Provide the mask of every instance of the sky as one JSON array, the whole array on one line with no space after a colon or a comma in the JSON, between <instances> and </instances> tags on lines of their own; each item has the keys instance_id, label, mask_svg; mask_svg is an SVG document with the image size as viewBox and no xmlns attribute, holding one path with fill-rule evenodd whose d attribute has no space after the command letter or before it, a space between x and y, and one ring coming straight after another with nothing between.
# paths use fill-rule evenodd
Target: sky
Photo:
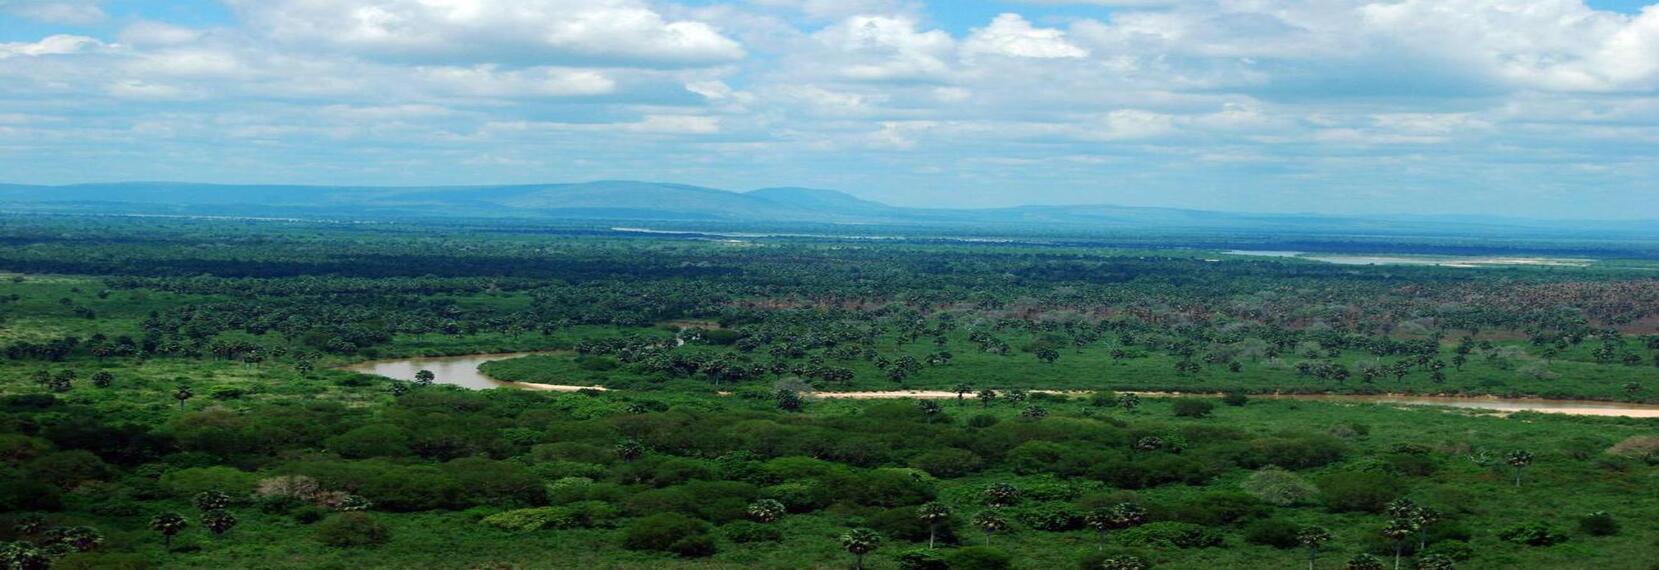
<instances>
[{"instance_id":1,"label":"sky","mask_svg":"<svg viewBox=\"0 0 1659 570\"><path fill-rule=\"evenodd\" d=\"M627 179L685 183L737 190L782 186L831 188L898 206L987 207L1027 204L1111 204L1241 211L1365 214L1469 214L1578 219L1659 219L1659 4L1638 0L623 0L0 0L0 182L42 184L144 180L343 185L465 185Z\"/></svg>"}]
</instances>

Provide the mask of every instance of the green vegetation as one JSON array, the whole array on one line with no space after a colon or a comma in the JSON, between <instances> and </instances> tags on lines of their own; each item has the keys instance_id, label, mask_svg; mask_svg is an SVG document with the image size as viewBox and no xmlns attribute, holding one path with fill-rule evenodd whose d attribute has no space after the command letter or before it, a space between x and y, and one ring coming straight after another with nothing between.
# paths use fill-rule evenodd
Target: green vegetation
<instances>
[{"instance_id":1,"label":"green vegetation","mask_svg":"<svg viewBox=\"0 0 1659 570\"><path fill-rule=\"evenodd\" d=\"M0 236L0 470L0 559L8 567L371 567L1356 568L1650 568L1659 533L1659 438L1654 420L1421 409L1270 399L1263 392L1528 394L1653 403L1659 282L1649 271L1582 268L1331 267L1299 260L1229 259L1076 245L892 243L786 240L733 244L663 238L533 234L467 235L447 226L370 230L309 224L50 219L6 224ZM339 369L373 357L553 350L487 366L500 379L619 388L603 392L471 391L431 381L394 381ZM960 397L942 401L825 399L821 391L943 389ZM1226 393L1226 397L1138 398L1125 389Z\"/></svg>"}]
</instances>

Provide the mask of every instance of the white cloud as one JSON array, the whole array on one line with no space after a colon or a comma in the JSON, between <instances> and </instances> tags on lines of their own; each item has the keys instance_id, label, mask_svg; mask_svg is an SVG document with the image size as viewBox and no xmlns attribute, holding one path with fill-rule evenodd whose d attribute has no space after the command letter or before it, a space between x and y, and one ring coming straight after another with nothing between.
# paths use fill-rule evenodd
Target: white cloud
<instances>
[{"instance_id":1,"label":"white cloud","mask_svg":"<svg viewBox=\"0 0 1659 570\"><path fill-rule=\"evenodd\" d=\"M228 0L246 18L269 37L295 45L325 45L385 56L461 62L514 62L554 64L583 60L612 62L623 65L706 65L734 61L746 56L743 47L704 22L669 19L637 0L374 0L355 2L323 2L312 0Z\"/></svg>"},{"instance_id":2,"label":"white cloud","mask_svg":"<svg viewBox=\"0 0 1659 570\"><path fill-rule=\"evenodd\" d=\"M104 47L104 43L94 38L84 36L68 35L52 35L35 42L0 43L0 59L19 56L44 56L77 54L95 48Z\"/></svg>"},{"instance_id":3,"label":"white cloud","mask_svg":"<svg viewBox=\"0 0 1659 570\"><path fill-rule=\"evenodd\" d=\"M1061 30L1049 28L1036 28L1018 14L1004 13L996 17L988 27L975 29L962 46L963 51L970 56L977 55L994 55L1021 58L1048 59L1071 59L1087 57L1087 51L1069 42Z\"/></svg>"},{"instance_id":4,"label":"white cloud","mask_svg":"<svg viewBox=\"0 0 1659 570\"><path fill-rule=\"evenodd\" d=\"M815 46L804 53L796 54L799 66L824 66L838 79L854 81L899 82L938 81L949 75L956 42L948 33L938 30L922 31L914 19L900 16L853 16L822 30L812 35Z\"/></svg>"},{"instance_id":5,"label":"white cloud","mask_svg":"<svg viewBox=\"0 0 1659 570\"><path fill-rule=\"evenodd\" d=\"M125 44L144 46L161 46L185 44L198 40L203 37L204 31L155 21L140 21L127 26L120 34L121 42Z\"/></svg>"},{"instance_id":6,"label":"white cloud","mask_svg":"<svg viewBox=\"0 0 1659 570\"><path fill-rule=\"evenodd\" d=\"M104 21L108 16L100 7L98 1L52 1L30 0L0 0L0 12L6 13L29 19L50 23L74 25L89 25Z\"/></svg>"}]
</instances>

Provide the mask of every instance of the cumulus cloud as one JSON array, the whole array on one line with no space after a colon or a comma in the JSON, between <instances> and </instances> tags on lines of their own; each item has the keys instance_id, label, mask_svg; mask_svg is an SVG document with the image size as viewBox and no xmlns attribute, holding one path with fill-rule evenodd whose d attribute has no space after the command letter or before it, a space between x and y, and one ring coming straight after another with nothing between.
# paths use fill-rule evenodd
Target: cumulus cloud
<instances>
[{"instance_id":1,"label":"cumulus cloud","mask_svg":"<svg viewBox=\"0 0 1659 570\"><path fill-rule=\"evenodd\" d=\"M103 47L104 43L94 38L72 35L52 35L35 42L22 42L0 43L0 58L23 56L35 57L74 54Z\"/></svg>"},{"instance_id":2,"label":"cumulus cloud","mask_svg":"<svg viewBox=\"0 0 1659 570\"><path fill-rule=\"evenodd\" d=\"M386 56L468 62L495 62L566 63L577 60L605 61L623 64L694 65L734 61L745 56L743 47L705 22L671 19L636 0L377 0L357 2L320 2L309 0L229 0L232 5L255 27L273 39L296 45L326 45Z\"/></svg>"},{"instance_id":3,"label":"cumulus cloud","mask_svg":"<svg viewBox=\"0 0 1659 570\"><path fill-rule=\"evenodd\" d=\"M1069 42L1062 30L1047 28L1037 28L1018 14L1004 13L996 17L989 26L977 29L972 32L962 46L963 51L970 55L993 55L1022 58L1045 59L1073 59L1087 57L1087 51Z\"/></svg>"},{"instance_id":4,"label":"cumulus cloud","mask_svg":"<svg viewBox=\"0 0 1659 570\"><path fill-rule=\"evenodd\" d=\"M107 15L102 9L97 1L58 1L36 0L0 0L0 12L42 22L73 25L88 25L97 23L106 19Z\"/></svg>"}]
</instances>

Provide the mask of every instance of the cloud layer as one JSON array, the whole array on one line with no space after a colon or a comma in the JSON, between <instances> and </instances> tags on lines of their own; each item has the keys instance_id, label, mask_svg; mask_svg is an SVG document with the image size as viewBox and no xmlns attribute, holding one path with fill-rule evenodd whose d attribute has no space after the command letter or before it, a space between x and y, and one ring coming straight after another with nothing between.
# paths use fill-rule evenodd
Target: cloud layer
<instances>
[{"instance_id":1,"label":"cloud layer","mask_svg":"<svg viewBox=\"0 0 1659 570\"><path fill-rule=\"evenodd\" d=\"M946 22L925 2L895 0L747 0L682 4L635 0L226 0L224 23L191 25L173 20L165 6L114 15L100 2L0 0L0 19L29 24L38 34L0 39L0 165L17 183L123 179L406 184L560 181L600 178L660 179L741 188L778 184L825 186L902 204L981 206L1020 203L1112 203L1277 211L1378 212L1479 212L1540 217L1659 217L1659 6L1628 14L1597 10L1578 0L1249 0L1010 2L978 22Z\"/></svg>"}]
</instances>

